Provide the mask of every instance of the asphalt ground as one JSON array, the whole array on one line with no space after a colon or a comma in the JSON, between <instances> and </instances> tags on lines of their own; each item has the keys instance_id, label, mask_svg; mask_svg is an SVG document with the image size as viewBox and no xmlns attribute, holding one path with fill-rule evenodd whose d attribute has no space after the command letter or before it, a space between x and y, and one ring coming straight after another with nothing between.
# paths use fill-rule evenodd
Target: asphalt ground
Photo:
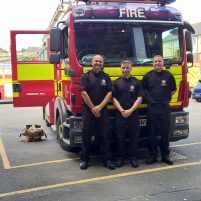
<instances>
[{"instance_id":1,"label":"asphalt ground","mask_svg":"<svg viewBox=\"0 0 201 201\"><path fill-rule=\"evenodd\" d=\"M70 201L79 200L98 200L109 201L124 200L136 200L165 201L169 200L176 201L180 200L201 201L201 175L200 171L201 165L201 132L199 120L200 118L200 104L192 100L189 108L190 116L190 135L188 139L176 142L171 144L171 157L174 161L174 166L169 166L161 162L149 166L145 164L145 159L140 160L140 167L136 169L132 168L128 162L123 167L112 171L103 167L100 158L96 155L92 156L91 165L86 171L79 170L79 151L72 154L61 149L51 128L46 127L42 119L42 112L41 108L13 108L12 104L0 105L0 152L1 156L0 165L0 200L10 200L14 201L27 200L44 200L61 201L66 200ZM19 138L20 133L26 124L41 124L47 135L47 139L39 142L28 142L23 138Z\"/></svg>"}]
</instances>

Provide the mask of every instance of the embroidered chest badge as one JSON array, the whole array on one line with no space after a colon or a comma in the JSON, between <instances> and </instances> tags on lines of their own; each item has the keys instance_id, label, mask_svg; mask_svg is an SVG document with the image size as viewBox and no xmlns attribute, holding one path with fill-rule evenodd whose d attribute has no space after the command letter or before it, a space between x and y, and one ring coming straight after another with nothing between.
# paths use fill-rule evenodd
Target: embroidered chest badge
<instances>
[{"instance_id":1,"label":"embroidered chest badge","mask_svg":"<svg viewBox=\"0 0 201 201\"><path fill-rule=\"evenodd\" d=\"M106 85L106 80L104 79L101 80L101 85L104 86Z\"/></svg>"},{"instance_id":2,"label":"embroidered chest badge","mask_svg":"<svg viewBox=\"0 0 201 201\"><path fill-rule=\"evenodd\" d=\"M135 88L132 84L129 89L129 91L133 92Z\"/></svg>"},{"instance_id":3,"label":"embroidered chest badge","mask_svg":"<svg viewBox=\"0 0 201 201\"><path fill-rule=\"evenodd\" d=\"M162 80L161 82L161 86L167 86L166 80Z\"/></svg>"}]
</instances>

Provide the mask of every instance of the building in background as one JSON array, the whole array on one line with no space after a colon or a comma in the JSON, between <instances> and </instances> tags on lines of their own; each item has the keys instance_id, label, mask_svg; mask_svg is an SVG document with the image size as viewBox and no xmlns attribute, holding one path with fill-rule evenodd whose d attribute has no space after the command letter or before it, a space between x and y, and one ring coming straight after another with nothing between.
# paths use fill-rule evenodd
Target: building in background
<instances>
[{"instance_id":1,"label":"building in background","mask_svg":"<svg viewBox=\"0 0 201 201\"><path fill-rule=\"evenodd\" d=\"M201 77L201 22L198 23L192 24L193 29L194 27L195 32L192 36L193 49L194 61L193 67L188 68L188 79L190 83L191 91L197 84L199 79L200 81Z\"/></svg>"},{"instance_id":2,"label":"building in background","mask_svg":"<svg viewBox=\"0 0 201 201\"><path fill-rule=\"evenodd\" d=\"M201 22L193 24L192 25L195 31L195 34L192 35L193 48L194 58L194 62L200 69L201 71Z\"/></svg>"},{"instance_id":3,"label":"building in background","mask_svg":"<svg viewBox=\"0 0 201 201\"><path fill-rule=\"evenodd\" d=\"M11 63L6 63L0 62L0 102L8 102L12 101L12 78L11 67Z\"/></svg>"},{"instance_id":4,"label":"building in background","mask_svg":"<svg viewBox=\"0 0 201 201\"><path fill-rule=\"evenodd\" d=\"M12 82L12 73L10 57L10 53L0 48L0 103L3 103L12 102L13 95ZM27 60L28 61L38 61L39 47L33 47L31 46L25 49L21 49L18 53L19 57L18 60L21 61Z\"/></svg>"}]
</instances>

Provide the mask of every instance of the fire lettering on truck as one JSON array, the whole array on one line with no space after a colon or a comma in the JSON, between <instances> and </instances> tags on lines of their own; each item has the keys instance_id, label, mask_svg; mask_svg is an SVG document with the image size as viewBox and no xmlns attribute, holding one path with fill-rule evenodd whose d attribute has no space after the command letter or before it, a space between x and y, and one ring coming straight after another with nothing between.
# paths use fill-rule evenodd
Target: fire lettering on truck
<instances>
[{"instance_id":1,"label":"fire lettering on truck","mask_svg":"<svg viewBox=\"0 0 201 201\"><path fill-rule=\"evenodd\" d=\"M145 9L143 8L140 8L136 9L132 10L134 9L119 9L120 16L118 17L123 18L121 17L134 18L132 17L137 18L146 18L145 15Z\"/></svg>"}]
</instances>

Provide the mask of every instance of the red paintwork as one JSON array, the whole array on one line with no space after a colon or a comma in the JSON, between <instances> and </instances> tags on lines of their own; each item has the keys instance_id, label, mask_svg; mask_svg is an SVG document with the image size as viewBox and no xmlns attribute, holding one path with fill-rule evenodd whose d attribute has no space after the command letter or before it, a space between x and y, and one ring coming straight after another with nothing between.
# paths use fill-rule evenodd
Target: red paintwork
<instances>
[{"instance_id":1,"label":"red paintwork","mask_svg":"<svg viewBox=\"0 0 201 201\"><path fill-rule=\"evenodd\" d=\"M54 97L54 91L52 90L54 87L54 82L53 80L51 81L19 81L22 85L22 92L19 92L19 98L14 97L14 101L13 103L15 107L19 107L24 106L22 107L35 106L45 106L52 97Z\"/></svg>"},{"instance_id":2,"label":"red paintwork","mask_svg":"<svg viewBox=\"0 0 201 201\"><path fill-rule=\"evenodd\" d=\"M16 56L16 35L19 34L49 34L48 30L43 31L27 30L21 30L19 31L11 31L10 35L11 41L11 54L12 74L12 79L16 82L20 83L22 88L22 92L19 92L19 97L14 97L13 100L13 104L15 107L19 107L24 106L22 107L35 106L44 106L55 96L54 93L54 80L38 80L34 81L30 80L19 80L17 76L17 64L20 63L20 64L24 63L29 64L36 63L40 63L42 68L42 64L46 64L49 62L39 62L32 60L34 61L28 62L18 62ZM49 45L47 49L49 55ZM56 79L56 73L54 73L55 77L54 79ZM49 44L49 40L47 40L47 44Z\"/></svg>"},{"instance_id":3,"label":"red paintwork","mask_svg":"<svg viewBox=\"0 0 201 201\"><path fill-rule=\"evenodd\" d=\"M183 54L182 71L182 79L179 85L178 101L181 101L182 103L181 108L188 107L189 103L189 84L187 78L187 71L188 73L187 65L186 48L185 34L183 31Z\"/></svg>"}]
</instances>

